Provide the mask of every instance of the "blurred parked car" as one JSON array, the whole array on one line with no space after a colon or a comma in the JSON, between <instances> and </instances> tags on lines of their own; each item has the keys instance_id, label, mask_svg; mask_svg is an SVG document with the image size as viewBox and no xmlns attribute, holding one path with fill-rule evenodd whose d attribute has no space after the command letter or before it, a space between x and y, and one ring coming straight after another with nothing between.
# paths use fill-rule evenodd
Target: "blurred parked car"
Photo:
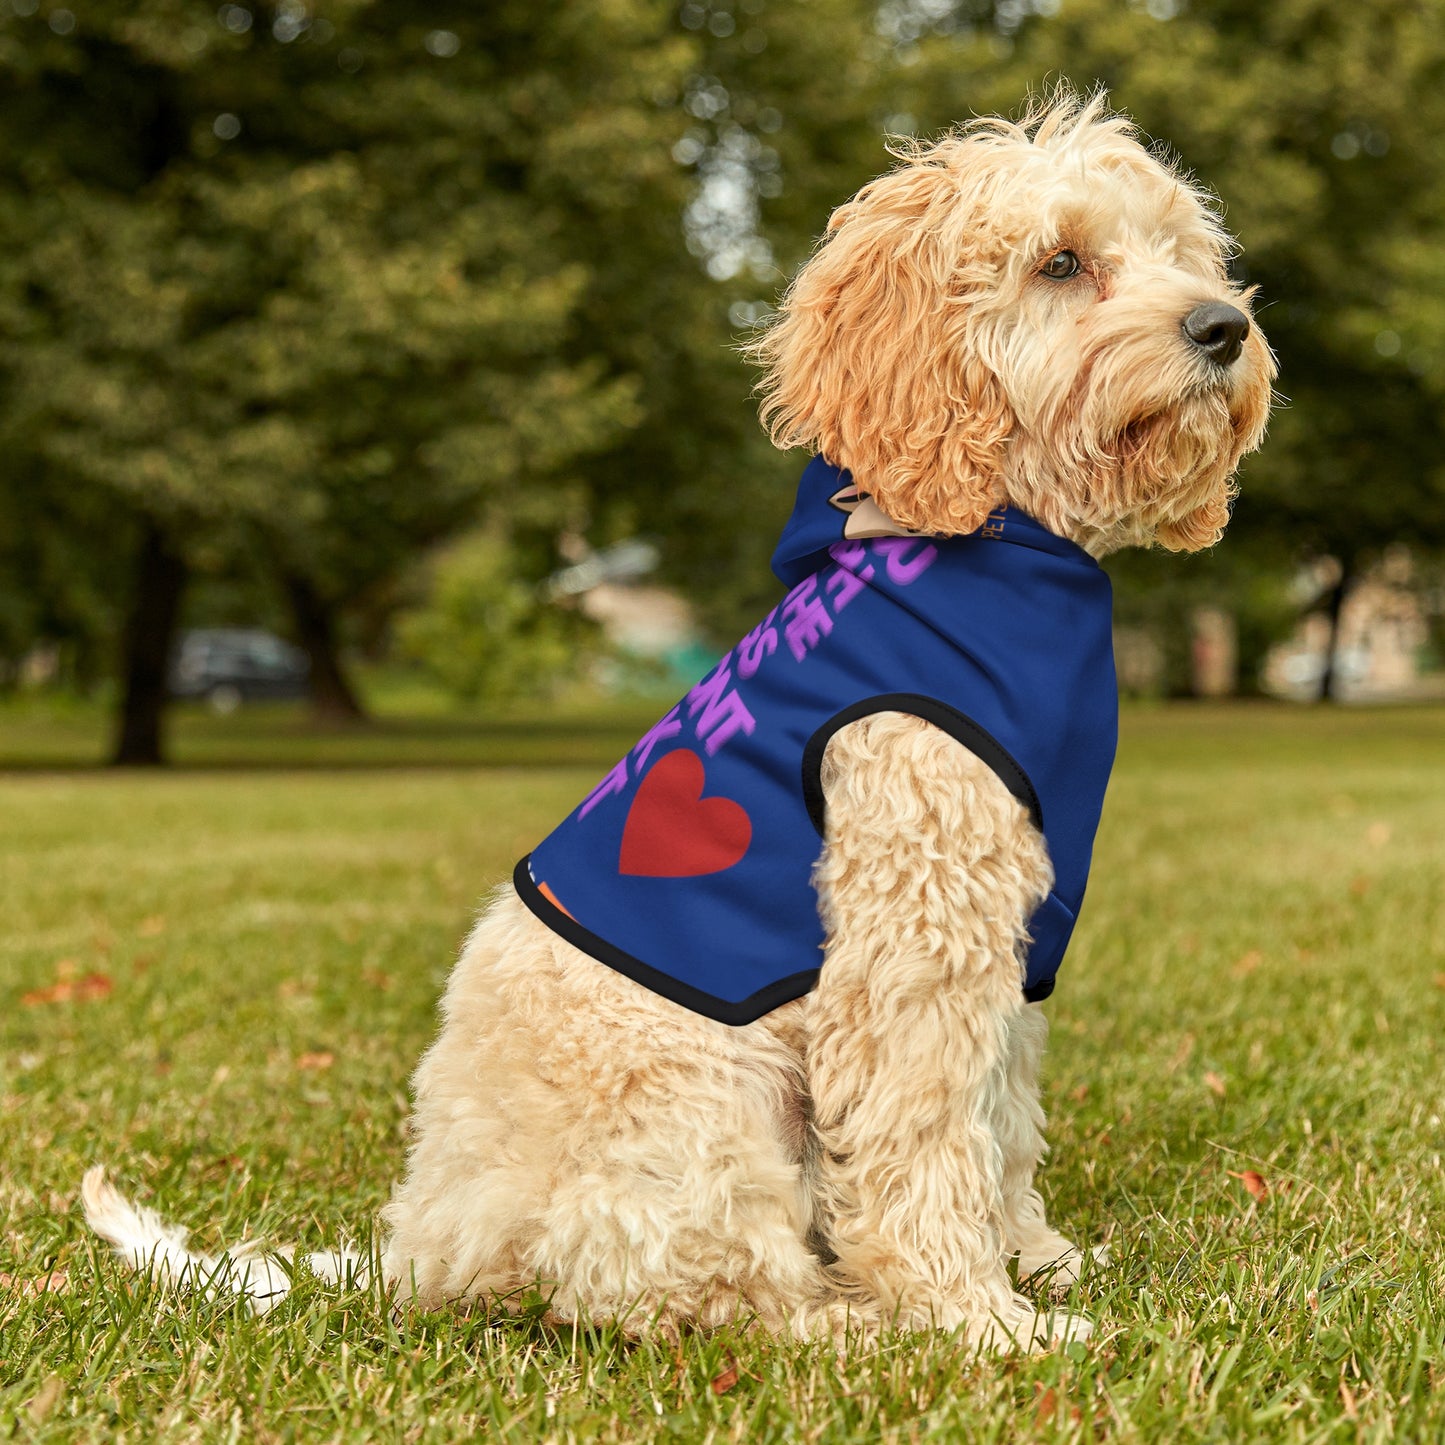
<instances>
[{"instance_id":1,"label":"blurred parked car","mask_svg":"<svg viewBox=\"0 0 1445 1445\"><path fill-rule=\"evenodd\" d=\"M233 713L243 702L302 698L308 693L309 661L302 651L264 629L194 629L183 634L173 660L168 681L170 695L182 699L205 699L216 712Z\"/></svg>"}]
</instances>

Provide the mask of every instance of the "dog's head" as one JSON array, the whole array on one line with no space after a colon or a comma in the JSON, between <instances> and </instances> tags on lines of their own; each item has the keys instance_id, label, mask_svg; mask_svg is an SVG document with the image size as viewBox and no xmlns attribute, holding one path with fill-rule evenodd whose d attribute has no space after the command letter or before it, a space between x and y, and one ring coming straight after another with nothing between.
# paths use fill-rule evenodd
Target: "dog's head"
<instances>
[{"instance_id":1,"label":"dog's head","mask_svg":"<svg viewBox=\"0 0 1445 1445\"><path fill-rule=\"evenodd\" d=\"M844 467L893 521L935 534L975 532L993 508L1009 502L1100 553L1131 542L1194 550L1216 542L1228 519L1232 472L1263 435L1275 365L1243 294L1227 277L1229 239L1207 197L1139 142L1127 120L1109 113L1102 96L1086 102L1059 92L1020 123L980 120L932 144L909 146L897 168L867 186L834 214L823 242L789 287L777 318L751 349L765 367L763 415L779 446L811 446Z\"/></svg>"}]
</instances>

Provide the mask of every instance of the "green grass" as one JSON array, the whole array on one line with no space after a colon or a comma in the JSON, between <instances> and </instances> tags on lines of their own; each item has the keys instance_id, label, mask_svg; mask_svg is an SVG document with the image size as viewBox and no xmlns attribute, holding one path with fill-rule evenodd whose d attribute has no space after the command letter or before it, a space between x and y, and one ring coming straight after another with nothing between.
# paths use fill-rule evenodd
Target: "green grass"
<instances>
[{"instance_id":1,"label":"green grass","mask_svg":"<svg viewBox=\"0 0 1445 1445\"><path fill-rule=\"evenodd\" d=\"M288 715L185 723L177 751L192 764L268 763L152 776L34 770L0 777L0 1277L0 1437L45 1440L496 1440L1439 1441L1445 1438L1445 1088L1445 710L1309 711L1240 707L1129 712L1087 908L1051 1013L1055 1028L1046 1088L1054 1150L1043 1185L1060 1227L1086 1241L1109 1237L1114 1255L1078 1292L1100 1330L1089 1347L1033 1360L976 1360L950 1338L901 1338L859 1358L729 1336L688 1340L680 1351L455 1312L396 1320L372 1292L329 1292L308 1279L264 1321L226 1305L156 1295L94 1248L77 1219L76 1186L87 1163L108 1160L133 1194L194 1227L203 1247L252 1231L317 1247L368 1227L403 1161L407 1072L432 1032L434 999L478 900L632 737L633 715L463 726L437 719L325 745ZM78 763L74 736L38 748L34 721L0 718L0 757ZM94 975L112 984L104 996L24 1003L26 996ZM1270 1183L1259 1202L1233 1177L1250 1169ZM340 753L351 769L287 769ZM733 1356L737 1385L712 1389Z\"/></svg>"},{"instance_id":2,"label":"green grass","mask_svg":"<svg viewBox=\"0 0 1445 1445\"><path fill-rule=\"evenodd\" d=\"M367 726L317 727L301 703L250 704L230 716L217 716L202 704L173 704L166 723L167 760L180 769L443 767L582 764L607 766L674 700L600 700L587 692L549 706L542 715L535 706L513 705L494 714L472 716L439 706L444 700L435 692L385 679L368 690L373 719ZM107 760L111 745L111 719L95 704L40 697L0 705L0 769L23 771L93 768Z\"/></svg>"}]
</instances>

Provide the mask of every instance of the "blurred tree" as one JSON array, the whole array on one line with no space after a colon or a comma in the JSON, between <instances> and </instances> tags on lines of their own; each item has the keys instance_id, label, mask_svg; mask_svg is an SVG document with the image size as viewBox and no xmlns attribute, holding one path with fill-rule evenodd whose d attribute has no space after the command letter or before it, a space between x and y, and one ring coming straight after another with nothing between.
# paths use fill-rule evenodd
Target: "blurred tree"
<instances>
[{"instance_id":1,"label":"blurred tree","mask_svg":"<svg viewBox=\"0 0 1445 1445\"><path fill-rule=\"evenodd\" d=\"M33 660L55 668L55 677L71 687L88 688L104 673L107 662L96 643L115 625L110 598L115 588L116 536L128 524L124 509L103 495L44 487L24 451L4 429L0 427L0 456L6 459L0 471L0 690L19 682L19 664L37 643L49 643L49 650Z\"/></svg>"},{"instance_id":2,"label":"blurred tree","mask_svg":"<svg viewBox=\"0 0 1445 1445\"><path fill-rule=\"evenodd\" d=\"M651 0L577 1L552 6L544 26L528 4L333 3L322 15L293 0L262 10L181 0L96 1L81 12L14 4L0 21L0 312L0 429L21 459L0 484L40 520L39 495L95 495L125 519L101 544L131 549L134 579L121 621L124 691L116 761L158 762L164 667L190 556L202 545L264 553L281 581L330 706L351 706L333 657L336 610L384 583L422 546L469 522L489 503L552 531L578 507L577 460L640 421L639 380L589 341L578 317L592 282L593 249L579 210L627 212L637 230L675 227L687 183L667 154L679 122L651 98L688 74L690 47L674 33L671 8Z\"/></svg>"},{"instance_id":3,"label":"blurred tree","mask_svg":"<svg viewBox=\"0 0 1445 1445\"><path fill-rule=\"evenodd\" d=\"M118 757L159 757L160 676L188 569L266 565L312 658L320 705L342 714L355 707L336 653L345 616L383 617L416 551L488 517L512 538L513 561L529 581L548 571L563 527L601 544L638 531L666 537L664 572L703 601L705 621L729 632L769 586L764 562L789 503L798 460L774 455L759 431L734 343L765 311L837 203L886 165L881 132L930 131L976 111L1010 109L1052 75L1099 82L1228 198L1290 398L1261 461L1250 465L1235 530L1243 559L1330 552L1351 571L1388 539L1445 546L1437 404L1445 383L1445 266L1431 240L1445 217L1445 166L1437 157L1444 0L1283 1L1081 0L558 0L542 8L521 0L322 0L212 6L199 0L89 0L84 9L14 0L0 6L0 422L0 526L0 644L13 652L25 636L129 636ZM1199 588L1251 588L1250 567L1205 562ZM1143 598L1153 586L1148 559L1118 575Z\"/></svg>"},{"instance_id":4,"label":"blurred tree","mask_svg":"<svg viewBox=\"0 0 1445 1445\"><path fill-rule=\"evenodd\" d=\"M652 100L678 127L667 154L658 154L678 195L674 213L656 212L644 231L630 211L607 201L613 178L603 166L579 167L568 181L596 221L591 236L601 261L581 306L588 343L604 350L613 368L644 378L645 421L576 467L586 486L585 530L603 544L639 532L663 539L661 576L698 600L704 625L719 639L735 636L776 588L766 564L793 500L801 460L774 452L757 422L751 375L736 347L768 308L822 230L833 206L889 162L881 142L883 80L868 0L810 0L805 4L770 4L765 0L682 0L670 8L669 24L688 47L688 69L677 82L656 85Z\"/></svg>"},{"instance_id":5,"label":"blurred tree","mask_svg":"<svg viewBox=\"0 0 1445 1445\"><path fill-rule=\"evenodd\" d=\"M547 570L563 522L601 544L636 531L666 535L665 575L703 599L708 621L725 629L769 587L765 559L791 499L796 460L777 458L759 431L736 341L810 244L832 205L883 163L871 8L854 0L815 0L808 8L575 0L539 12L528 3L223 7L148 0L97 6L59 30L39 13L0 20L0 69L18 84L1 124L14 143L0 169L0 226L11 243L0 269L0 361L15 379L8 424L47 489L86 487L123 499L142 558L134 601L149 621L128 628L137 648L176 608L144 593L183 587L181 564L248 552L275 571L327 711L354 710L334 645L338 612L387 600L399 565L487 509L504 517L533 577ZM156 754L155 658L128 657L126 758Z\"/></svg>"},{"instance_id":6,"label":"blurred tree","mask_svg":"<svg viewBox=\"0 0 1445 1445\"><path fill-rule=\"evenodd\" d=\"M575 608L543 605L534 586L518 572L516 552L497 531L478 531L458 539L428 559L432 579L424 602L399 614L397 631L403 654L421 665L449 694L464 702L508 700L545 694L578 670L583 647L595 647L598 630Z\"/></svg>"}]
</instances>

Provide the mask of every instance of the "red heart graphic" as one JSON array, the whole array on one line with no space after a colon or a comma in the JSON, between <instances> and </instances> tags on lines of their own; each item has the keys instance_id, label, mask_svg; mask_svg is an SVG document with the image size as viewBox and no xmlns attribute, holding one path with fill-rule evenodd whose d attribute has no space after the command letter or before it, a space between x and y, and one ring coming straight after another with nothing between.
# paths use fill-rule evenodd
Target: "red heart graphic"
<instances>
[{"instance_id":1,"label":"red heart graphic","mask_svg":"<svg viewBox=\"0 0 1445 1445\"><path fill-rule=\"evenodd\" d=\"M621 843L619 872L625 875L653 877L694 877L721 871L741 861L751 841L751 821L743 806L727 798L701 796L705 781L703 760L689 749L677 749L663 756L642 779L626 819Z\"/></svg>"}]
</instances>

